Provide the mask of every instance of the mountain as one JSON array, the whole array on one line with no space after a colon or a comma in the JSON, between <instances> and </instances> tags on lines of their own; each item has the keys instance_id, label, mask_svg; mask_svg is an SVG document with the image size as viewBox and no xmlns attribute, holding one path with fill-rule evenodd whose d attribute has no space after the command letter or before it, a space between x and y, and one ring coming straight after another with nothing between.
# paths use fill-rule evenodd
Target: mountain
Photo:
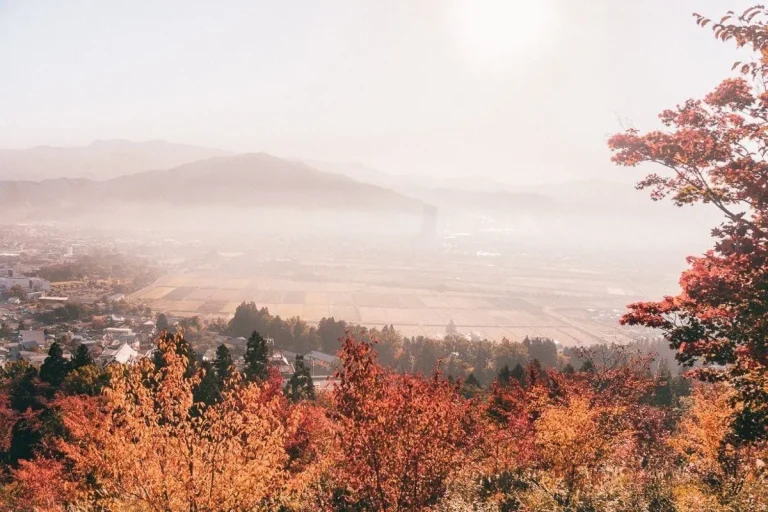
<instances>
[{"instance_id":1,"label":"mountain","mask_svg":"<svg viewBox=\"0 0 768 512\"><path fill-rule=\"evenodd\" d=\"M178 210L188 209L241 208L255 209L260 208L381 212L386 211L421 214L424 206L421 202L380 187L355 181L347 177L318 170L304 164L290 161L262 153L209 158L166 170L147 171L102 181L65 178L38 182L26 181L0 181L0 212L8 218L47 219L58 219L73 215L99 214L106 215L119 209L122 214L132 207L147 209L158 207L171 207Z\"/></svg>"},{"instance_id":2,"label":"mountain","mask_svg":"<svg viewBox=\"0 0 768 512\"><path fill-rule=\"evenodd\" d=\"M0 150L0 180L17 180L38 181L60 178L86 178L94 180L104 180L123 175L158 169L165 169L200 160L229 154L220 150L167 142L158 140L138 142L123 140L100 140L83 147L73 147L69 148L42 146L21 150Z\"/></svg>"}]
</instances>

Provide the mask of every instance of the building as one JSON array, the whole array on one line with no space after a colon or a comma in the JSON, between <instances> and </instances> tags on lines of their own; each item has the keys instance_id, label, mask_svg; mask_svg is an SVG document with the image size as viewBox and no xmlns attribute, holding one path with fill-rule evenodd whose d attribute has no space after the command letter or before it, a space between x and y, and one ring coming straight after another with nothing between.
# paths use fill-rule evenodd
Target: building
<instances>
[{"instance_id":1,"label":"building","mask_svg":"<svg viewBox=\"0 0 768 512\"><path fill-rule=\"evenodd\" d=\"M7 291L16 286L20 287L25 293L35 293L48 292L51 288L49 282L43 279L34 277L27 277L12 270L2 270L0 273L0 291Z\"/></svg>"},{"instance_id":2,"label":"building","mask_svg":"<svg viewBox=\"0 0 768 512\"><path fill-rule=\"evenodd\" d=\"M21 330L19 333L19 343L23 350L44 350L47 346L45 332L41 330Z\"/></svg>"},{"instance_id":3,"label":"building","mask_svg":"<svg viewBox=\"0 0 768 512\"><path fill-rule=\"evenodd\" d=\"M112 363L129 364L135 361L139 358L139 353L127 343L122 343L116 346L111 346L104 349L99 359L101 363L105 366Z\"/></svg>"},{"instance_id":4,"label":"building","mask_svg":"<svg viewBox=\"0 0 768 512\"><path fill-rule=\"evenodd\" d=\"M291 363L283 353L277 352L270 356L270 364L275 367L279 369L280 373L285 377L290 376L295 372L295 368L292 362Z\"/></svg>"}]
</instances>

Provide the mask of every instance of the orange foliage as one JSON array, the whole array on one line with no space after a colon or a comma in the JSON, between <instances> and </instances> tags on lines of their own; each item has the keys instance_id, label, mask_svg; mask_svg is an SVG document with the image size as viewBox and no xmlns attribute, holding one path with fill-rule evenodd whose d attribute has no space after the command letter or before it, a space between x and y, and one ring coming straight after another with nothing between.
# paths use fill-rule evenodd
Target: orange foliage
<instances>
[{"instance_id":1,"label":"orange foliage","mask_svg":"<svg viewBox=\"0 0 768 512\"><path fill-rule=\"evenodd\" d=\"M187 359L172 350L165 350L165 365L159 372L148 358L133 367L111 367L111 384L102 399L71 398L60 403L67 440L60 439L56 445L68 468L64 481L71 482L77 489L66 498L70 504L88 508L103 507L112 511L171 510L271 510L279 505L300 499L307 472L312 471L311 456L291 465L292 459L285 447L295 444L312 445L311 435L300 431L312 425L311 410L305 408L289 409L283 398L264 385L252 384L233 385L219 404L207 407L193 403L192 390L199 377L185 378ZM34 471L30 470L16 475L24 490L35 494ZM37 460L36 466L39 471L51 463L47 460Z\"/></svg>"},{"instance_id":2,"label":"orange foliage","mask_svg":"<svg viewBox=\"0 0 768 512\"><path fill-rule=\"evenodd\" d=\"M347 501L378 510L420 510L438 503L445 491L446 481L457 466L465 462L467 457L465 450L471 445L475 433L470 404L459 395L457 389L436 375L431 380L413 375L396 375L388 373L377 364L372 345L347 337L341 350L342 368L337 373L340 382L333 395L334 414L338 429L337 441L340 458L336 465L335 485L342 485L348 494Z\"/></svg>"}]
</instances>

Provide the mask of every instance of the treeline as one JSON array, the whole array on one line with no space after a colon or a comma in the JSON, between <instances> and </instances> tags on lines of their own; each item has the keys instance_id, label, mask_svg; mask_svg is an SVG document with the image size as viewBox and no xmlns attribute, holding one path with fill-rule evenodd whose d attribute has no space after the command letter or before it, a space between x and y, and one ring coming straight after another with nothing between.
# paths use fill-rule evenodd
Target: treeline
<instances>
[{"instance_id":1,"label":"treeline","mask_svg":"<svg viewBox=\"0 0 768 512\"><path fill-rule=\"evenodd\" d=\"M123 282L122 289L116 289L115 292L128 292L138 289L151 283L158 277L158 273L144 262L119 253L105 252L96 252L92 254L79 256L73 261L43 267L36 272L37 276L52 282L73 281L87 279L93 281L112 279L117 279Z\"/></svg>"},{"instance_id":2,"label":"treeline","mask_svg":"<svg viewBox=\"0 0 768 512\"><path fill-rule=\"evenodd\" d=\"M733 390L724 385L698 385L689 397L665 403L663 382L650 373L650 358L618 349L613 356L583 352L583 369L547 370L534 357L519 373L506 365L485 390L468 379L452 382L444 376L392 371L377 362L376 345L346 337L341 346L337 384L327 392L309 391L305 374L283 382L268 363L269 344L257 333L251 333L243 369L235 369L223 345L211 365L202 365L181 335L160 337L155 355L129 366L96 367L79 352L70 364L53 349L40 372L23 363L13 363L0 376L0 509L24 511L114 510L410 511L430 510L569 511L711 511L764 510L768 505L762 461L768 452L765 441L740 439L731 428Z\"/></svg>"},{"instance_id":3,"label":"treeline","mask_svg":"<svg viewBox=\"0 0 768 512\"><path fill-rule=\"evenodd\" d=\"M542 367L565 370L569 366L579 370L586 361L583 348L568 347L561 350L553 340L540 337L526 337L521 343L503 339L499 343L487 340L471 341L457 335L447 335L442 339L402 336L392 324L379 329L364 327L333 318L322 318L316 328L297 317L283 319L278 315L271 315L266 307L259 308L254 302L239 305L231 321L219 329L233 336L246 338L255 331L272 340L275 348L305 354L312 350L335 354L340 348L339 341L348 333L357 339L367 342L376 342L379 363L394 370L430 375L438 368L453 379L467 379L470 375L482 385L488 385L503 368L524 367L535 359ZM656 342L639 342L626 345L625 353L654 354L650 371L657 373L661 360L665 361L662 370L677 376L679 369L672 352L664 340ZM611 346L602 345L596 354L611 354L615 352Z\"/></svg>"},{"instance_id":4,"label":"treeline","mask_svg":"<svg viewBox=\"0 0 768 512\"><path fill-rule=\"evenodd\" d=\"M0 418L3 424L0 428L0 464L16 468L21 460L30 459L35 452L42 448L41 442L47 437L61 432L62 426L57 415L55 404L64 397L88 396L97 397L110 382L111 370L95 363L85 345L78 344L70 360L64 357L62 344L54 342L49 349L48 355L39 369L24 361L11 362L0 368ZM156 371L160 371L167 366L168 349L184 359L186 378L194 379L190 387L193 401L206 406L211 406L221 401L230 381L238 373L230 353L225 345L219 345L214 361L203 361L182 335L173 336L164 331L157 340L157 347L151 359ZM240 371L245 382L281 379L270 364L270 349L263 337L254 331L248 341L243 366ZM296 372L285 384L285 395L293 400L314 399L315 395L310 370L301 357L297 357L295 362Z\"/></svg>"}]
</instances>

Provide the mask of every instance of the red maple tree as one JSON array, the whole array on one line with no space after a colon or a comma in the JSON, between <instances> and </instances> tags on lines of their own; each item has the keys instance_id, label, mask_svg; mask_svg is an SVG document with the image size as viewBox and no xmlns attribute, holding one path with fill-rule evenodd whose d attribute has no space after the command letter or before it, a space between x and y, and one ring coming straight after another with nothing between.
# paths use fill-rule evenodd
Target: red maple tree
<instances>
[{"instance_id":1,"label":"red maple tree","mask_svg":"<svg viewBox=\"0 0 768 512\"><path fill-rule=\"evenodd\" d=\"M765 22L768 11L758 5L737 16L731 12L713 26L717 37L757 51L759 55L755 62L734 64L741 69L742 76L726 79L702 100L690 100L659 115L664 129L642 134L633 128L609 140L614 162L625 167L651 163L663 168L663 173L649 173L636 187L650 190L654 201L669 196L676 205L703 203L713 205L724 214L724 222L714 229L715 247L701 256L688 258L690 267L680 278L681 293L658 301L631 304L621 322L658 328L664 331L672 346L679 350L678 359L685 364L702 363L706 367L696 372L704 379L729 381L739 392L736 399L745 404L735 422L737 436L746 439L762 438L768 434L768 238L768 118L768 95L763 80L768 70L768 40ZM696 15L699 25L711 24L709 19Z\"/></svg>"}]
</instances>

